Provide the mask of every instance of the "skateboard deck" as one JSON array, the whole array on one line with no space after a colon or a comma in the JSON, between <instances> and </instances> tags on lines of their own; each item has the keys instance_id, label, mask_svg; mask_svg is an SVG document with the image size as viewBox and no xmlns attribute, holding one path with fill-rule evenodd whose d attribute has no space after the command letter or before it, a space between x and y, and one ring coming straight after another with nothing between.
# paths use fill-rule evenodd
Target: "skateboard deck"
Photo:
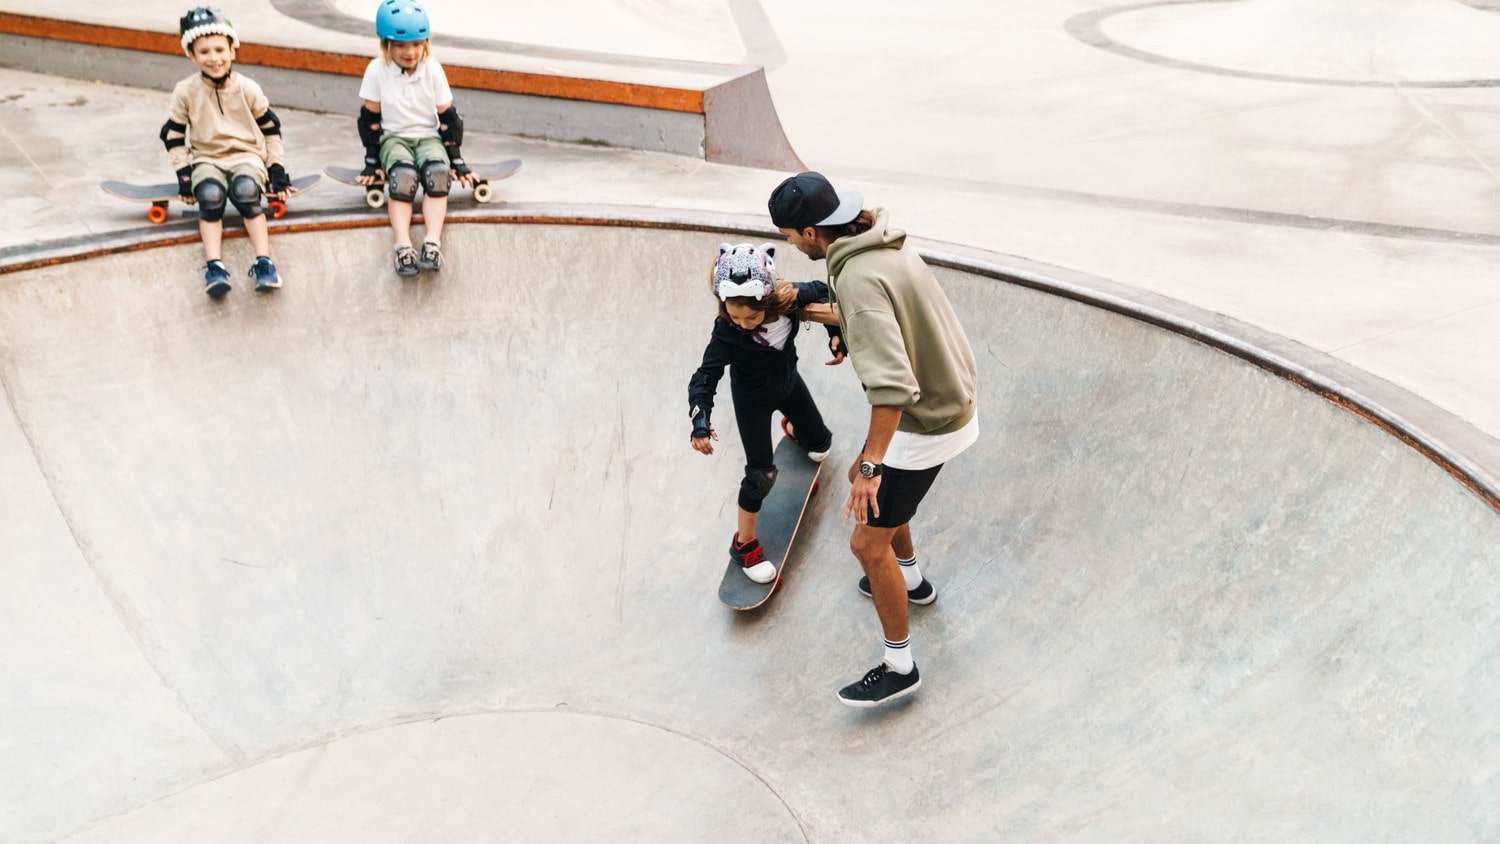
<instances>
[{"instance_id":1,"label":"skateboard deck","mask_svg":"<svg viewBox=\"0 0 1500 844\"><path fill-rule=\"evenodd\" d=\"M178 186L174 183L151 185L138 185L117 181L104 181L100 186L103 191L113 196L130 201L150 203L146 216L154 224L161 224L167 220L169 203L179 201ZM312 174L292 180L292 188L299 193L315 186L322 179L320 174ZM267 209L273 219L280 219L286 214L286 200L270 199L267 203Z\"/></svg>"},{"instance_id":2,"label":"skateboard deck","mask_svg":"<svg viewBox=\"0 0 1500 844\"><path fill-rule=\"evenodd\" d=\"M520 159L511 159L493 163L481 163L470 166L474 199L480 203L489 203L493 198L493 191L489 183L507 178L517 172L523 163ZM325 168L324 173L330 178L341 183L362 188L366 191L366 203L373 208L379 208L387 202L383 179L371 185L360 185L356 180L361 173L361 169L346 167L330 166Z\"/></svg>"},{"instance_id":3,"label":"skateboard deck","mask_svg":"<svg viewBox=\"0 0 1500 844\"><path fill-rule=\"evenodd\" d=\"M768 558L778 564L777 576L767 583L756 583L745 575L741 566L730 558L719 590L719 598L724 605L736 610L749 610L763 605L779 586L794 547L797 534L808 505L817 489L822 464L812 461L802 447L788 438L783 438L775 448L774 461L779 470L776 482L763 504L756 527L756 533Z\"/></svg>"}]
</instances>

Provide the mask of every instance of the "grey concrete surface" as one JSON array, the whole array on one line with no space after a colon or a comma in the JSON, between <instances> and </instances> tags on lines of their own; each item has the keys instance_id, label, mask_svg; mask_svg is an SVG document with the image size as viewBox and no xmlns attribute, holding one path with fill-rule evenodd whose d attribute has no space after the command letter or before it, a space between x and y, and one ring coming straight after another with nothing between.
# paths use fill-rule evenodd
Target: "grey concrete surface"
<instances>
[{"instance_id":1,"label":"grey concrete surface","mask_svg":"<svg viewBox=\"0 0 1500 844\"><path fill-rule=\"evenodd\" d=\"M980 840L1491 840L1497 838L1495 515L1435 463L1363 420L1236 358L1105 313L961 272L942 272L984 354L986 437L948 469L916 526L942 597L913 627L928 687L911 706L870 717L843 711L830 694L876 658L872 613L855 591L835 489L825 491L807 557L762 619L729 620L712 599L736 476L734 452L707 461L681 447L680 392L707 315L661 307L719 236L476 225L451 229L451 270L441 283L400 287L380 264L381 230L275 237L288 288L270 299L243 293L214 310L194 291L199 258L192 244L0 278L0 571L0 839L402 840L415 823L454 838L713 838L843 840L859 835ZM1496 88L1410 86L1411 81L1497 79L1493 58L1453 25L1487 32L1494 3L1156 3L1103 18L1104 44L1079 36L1080 20L1116 8L1103 2L866 4L857 23L831 6L732 0L729 14L675 15L684 3L632 4L634 52L762 64L789 138L808 163L892 209L896 222L950 252L1083 282L1253 341L1354 391L1432 441L1493 470L1500 445ZM97 192L100 179L163 180L162 94L0 70L0 263L48 260L111 231L142 240L140 210ZM784 173L472 132L470 158L524 157L495 210L593 213L612 203L763 220L765 195ZM284 110L294 175L358 155L345 117ZM523 53L526 69L553 67L558 50L609 43L605 16L578 13L581 3L528 7L525 28L572 35ZM363 52L370 40L268 15L259 0L234 10L247 38ZM6 9L38 8L126 26L182 13L158 0L128 6L7 0ZM841 432L860 425L849 372L806 366ZM360 206L357 192L326 184L293 204L310 218ZM1394 36L1376 6L1402 18L1389 50L1361 53L1349 27ZM619 321L656 327L623 376ZM730 791L765 827L698 812ZM594 284L632 291L623 313L601 311ZM665 765L665 783L633 763L643 752ZM1309 82L1340 59L1340 85ZM243 273L245 241L230 242L231 269ZM476 19L494 7L449 0Z\"/></svg>"},{"instance_id":2,"label":"grey concrete surface","mask_svg":"<svg viewBox=\"0 0 1500 844\"><path fill-rule=\"evenodd\" d=\"M947 467L913 527L939 602L914 613L913 639L925 686L909 705L867 713L841 707L833 693L879 659L878 626L856 583L836 479L816 497L802 555L765 613L735 616L714 600L742 457L732 432L712 459L687 448L683 397L714 312L700 277L723 232L510 224L476 220L450 227L444 274L403 283L387 267L383 227L277 235L288 287L264 297L240 287L218 304L200 295L196 244L135 251L0 276L0 462L5 468L7 594L0 648L9 687L0 704L0 838L25 841L292 840L749 840L1488 839L1500 834L1493 796L1500 764L1500 643L1500 515L1438 466L1366 420L1238 358L1120 315L963 271L939 270L975 345L982 372L981 442ZM833 467L853 459L866 414L852 369L820 366L821 342L806 333L803 368L837 435ZM788 254L785 273L810 278L819 268ZM232 240L230 265L245 263L245 240ZM727 398L715 422L733 432Z\"/></svg>"}]
</instances>

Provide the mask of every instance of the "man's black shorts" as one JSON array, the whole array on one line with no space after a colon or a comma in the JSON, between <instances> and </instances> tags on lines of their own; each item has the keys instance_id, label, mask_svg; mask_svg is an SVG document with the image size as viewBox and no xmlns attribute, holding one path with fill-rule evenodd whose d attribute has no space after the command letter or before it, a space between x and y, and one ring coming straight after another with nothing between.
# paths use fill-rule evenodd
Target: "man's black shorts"
<instances>
[{"instance_id":1,"label":"man's black shorts","mask_svg":"<svg viewBox=\"0 0 1500 844\"><path fill-rule=\"evenodd\" d=\"M887 466L883 468L876 501L881 514L877 517L870 511L867 525L874 527L899 527L910 521L942 468L941 464L932 468L920 470L905 470Z\"/></svg>"}]
</instances>

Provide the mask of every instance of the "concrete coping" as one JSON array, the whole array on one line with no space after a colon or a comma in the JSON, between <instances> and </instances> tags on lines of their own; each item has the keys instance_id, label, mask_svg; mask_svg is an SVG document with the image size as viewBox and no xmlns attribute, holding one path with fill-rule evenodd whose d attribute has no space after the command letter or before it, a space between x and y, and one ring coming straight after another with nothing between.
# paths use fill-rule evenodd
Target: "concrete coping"
<instances>
[{"instance_id":1,"label":"concrete coping","mask_svg":"<svg viewBox=\"0 0 1500 844\"><path fill-rule=\"evenodd\" d=\"M465 121L476 130L567 142L596 144L691 155L715 162L784 170L804 169L780 126L761 67L661 60L625 60L579 52L572 62L548 61L568 71L515 70L516 57L502 51L475 49L471 39L454 39L469 46L445 47L443 66L453 88L463 91ZM0 10L0 65L69 77L166 90L185 74L182 46L175 35L106 23L72 21ZM372 56L338 49L317 49L249 39L244 32L236 63L263 84L273 103L318 111L355 114L357 84ZM371 39L333 32L322 43L352 47L355 40L367 46ZM53 50L59 43L77 46L72 50Z\"/></svg>"},{"instance_id":2,"label":"concrete coping","mask_svg":"<svg viewBox=\"0 0 1500 844\"><path fill-rule=\"evenodd\" d=\"M1500 513L1500 442L1459 417L1398 386L1316 350L1226 316L1091 275L987 251L914 239L926 263L1072 300L1144 322L1226 353L1287 381L1370 422L1443 469ZM775 240L780 234L762 218L728 214L706 214L689 210L615 206L576 206L556 204L514 205L449 211L449 223L632 227L712 232ZM196 242L198 235L195 222L185 221L156 227L60 240L38 245L0 250L0 277L38 268L144 249ZM290 233L388 226L383 212L309 211L270 223L273 231ZM226 228L225 237L244 237L242 229Z\"/></svg>"}]
</instances>

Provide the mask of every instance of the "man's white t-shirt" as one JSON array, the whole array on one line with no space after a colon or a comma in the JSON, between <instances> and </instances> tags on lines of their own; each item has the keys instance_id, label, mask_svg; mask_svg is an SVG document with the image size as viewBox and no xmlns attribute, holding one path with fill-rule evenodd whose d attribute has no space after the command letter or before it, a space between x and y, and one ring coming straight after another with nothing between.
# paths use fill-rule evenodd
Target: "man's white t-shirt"
<instances>
[{"instance_id":1,"label":"man's white t-shirt","mask_svg":"<svg viewBox=\"0 0 1500 844\"><path fill-rule=\"evenodd\" d=\"M978 437L978 409L965 426L951 433L939 435L925 435L899 431L895 432L883 458L883 465L910 471L929 469L947 462L975 443Z\"/></svg>"},{"instance_id":2,"label":"man's white t-shirt","mask_svg":"<svg viewBox=\"0 0 1500 844\"><path fill-rule=\"evenodd\" d=\"M437 109L453 102L453 96L444 71L439 63L430 58L420 63L411 74L404 73L396 63L377 58L370 62L364 74L359 93L361 99L380 103L382 129L385 134L408 138L439 138Z\"/></svg>"}]
</instances>

